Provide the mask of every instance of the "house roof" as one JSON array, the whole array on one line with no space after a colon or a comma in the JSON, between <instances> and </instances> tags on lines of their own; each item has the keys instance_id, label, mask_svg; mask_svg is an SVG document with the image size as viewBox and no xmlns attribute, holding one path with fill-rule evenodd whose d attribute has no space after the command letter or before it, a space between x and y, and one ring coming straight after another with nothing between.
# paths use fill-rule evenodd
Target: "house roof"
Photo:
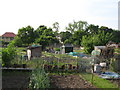
<instances>
[{"instance_id":1,"label":"house roof","mask_svg":"<svg viewBox=\"0 0 120 90\"><path fill-rule=\"evenodd\" d=\"M3 34L2 37L15 37L17 35L12 32L7 32Z\"/></svg>"}]
</instances>

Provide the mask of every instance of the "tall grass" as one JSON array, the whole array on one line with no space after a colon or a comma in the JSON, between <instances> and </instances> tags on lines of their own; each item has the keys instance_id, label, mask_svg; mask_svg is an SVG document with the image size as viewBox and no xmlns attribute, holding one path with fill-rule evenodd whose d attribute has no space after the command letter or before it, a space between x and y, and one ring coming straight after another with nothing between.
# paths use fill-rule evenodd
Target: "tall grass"
<instances>
[{"instance_id":1,"label":"tall grass","mask_svg":"<svg viewBox=\"0 0 120 90\"><path fill-rule=\"evenodd\" d=\"M36 69L32 71L32 75L31 75L29 87L33 89L45 88L49 88L50 86L50 82L48 76L48 74L43 70L45 69L40 68L36 68Z\"/></svg>"},{"instance_id":2,"label":"tall grass","mask_svg":"<svg viewBox=\"0 0 120 90\"><path fill-rule=\"evenodd\" d=\"M48 75L45 71L43 67L44 62L45 64L44 60L40 59L42 60L37 59L33 61L35 62L34 63L36 66L35 70L33 70L30 78L30 82L29 87L33 89L36 88L34 89L45 88L49 88L50 87L50 83Z\"/></svg>"}]
</instances>

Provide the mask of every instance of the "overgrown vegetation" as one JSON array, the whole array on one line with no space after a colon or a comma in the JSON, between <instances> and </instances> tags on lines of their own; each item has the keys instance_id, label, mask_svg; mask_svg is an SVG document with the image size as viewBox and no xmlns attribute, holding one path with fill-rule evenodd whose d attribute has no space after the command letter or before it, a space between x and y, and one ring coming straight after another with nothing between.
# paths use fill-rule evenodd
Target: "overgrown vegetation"
<instances>
[{"instance_id":1,"label":"overgrown vegetation","mask_svg":"<svg viewBox=\"0 0 120 90\"><path fill-rule=\"evenodd\" d=\"M29 87L32 89L46 88L49 88L50 86L50 82L48 76L48 75L44 70L43 68L36 68L36 69L32 71L32 75L31 75Z\"/></svg>"},{"instance_id":2,"label":"overgrown vegetation","mask_svg":"<svg viewBox=\"0 0 120 90\"><path fill-rule=\"evenodd\" d=\"M29 87L32 89L47 88L51 87L50 86L50 83L48 75L45 71L43 66L45 62L44 60L40 59L36 59L34 62L36 66L34 70L33 70L30 78L30 82Z\"/></svg>"},{"instance_id":3,"label":"overgrown vegetation","mask_svg":"<svg viewBox=\"0 0 120 90\"><path fill-rule=\"evenodd\" d=\"M6 47L8 48L2 48L2 65L7 65L8 67L11 63L11 61L15 59L17 54L16 52L16 48L15 48L13 43L11 43Z\"/></svg>"}]
</instances>

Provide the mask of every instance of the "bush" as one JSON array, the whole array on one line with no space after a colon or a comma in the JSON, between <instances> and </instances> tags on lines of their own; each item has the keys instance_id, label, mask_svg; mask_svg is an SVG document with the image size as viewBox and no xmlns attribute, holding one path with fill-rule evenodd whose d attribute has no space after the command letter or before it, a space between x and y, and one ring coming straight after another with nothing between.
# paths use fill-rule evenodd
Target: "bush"
<instances>
[{"instance_id":1,"label":"bush","mask_svg":"<svg viewBox=\"0 0 120 90\"><path fill-rule=\"evenodd\" d=\"M10 43L7 47L8 48L2 48L2 64L6 65L10 65L12 60L15 59L16 55L17 55L16 50L16 49L13 44L14 43Z\"/></svg>"},{"instance_id":2,"label":"bush","mask_svg":"<svg viewBox=\"0 0 120 90\"><path fill-rule=\"evenodd\" d=\"M47 73L43 70L45 69L39 68L36 69L32 71L32 75L30 79L30 82L29 87L33 89L34 87L34 89L45 88L49 88L50 86L50 84L49 79Z\"/></svg>"}]
</instances>

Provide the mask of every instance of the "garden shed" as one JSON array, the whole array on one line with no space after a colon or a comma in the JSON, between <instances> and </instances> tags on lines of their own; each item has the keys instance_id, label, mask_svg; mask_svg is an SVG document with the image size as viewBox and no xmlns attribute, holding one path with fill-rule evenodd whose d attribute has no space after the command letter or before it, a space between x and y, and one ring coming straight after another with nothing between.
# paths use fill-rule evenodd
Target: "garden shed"
<instances>
[{"instance_id":1,"label":"garden shed","mask_svg":"<svg viewBox=\"0 0 120 90\"><path fill-rule=\"evenodd\" d=\"M39 58L41 55L42 50L42 46L40 45L32 45L28 47L27 48L27 53L28 59L35 58Z\"/></svg>"},{"instance_id":2,"label":"garden shed","mask_svg":"<svg viewBox=\"0 0 120 90\"><path fill-rule=\"evenodd\" d=\"M73 52L73 45L71 44L64 44L61 48L61 53L63 54Z\"/></svg>"}]
</instances>

